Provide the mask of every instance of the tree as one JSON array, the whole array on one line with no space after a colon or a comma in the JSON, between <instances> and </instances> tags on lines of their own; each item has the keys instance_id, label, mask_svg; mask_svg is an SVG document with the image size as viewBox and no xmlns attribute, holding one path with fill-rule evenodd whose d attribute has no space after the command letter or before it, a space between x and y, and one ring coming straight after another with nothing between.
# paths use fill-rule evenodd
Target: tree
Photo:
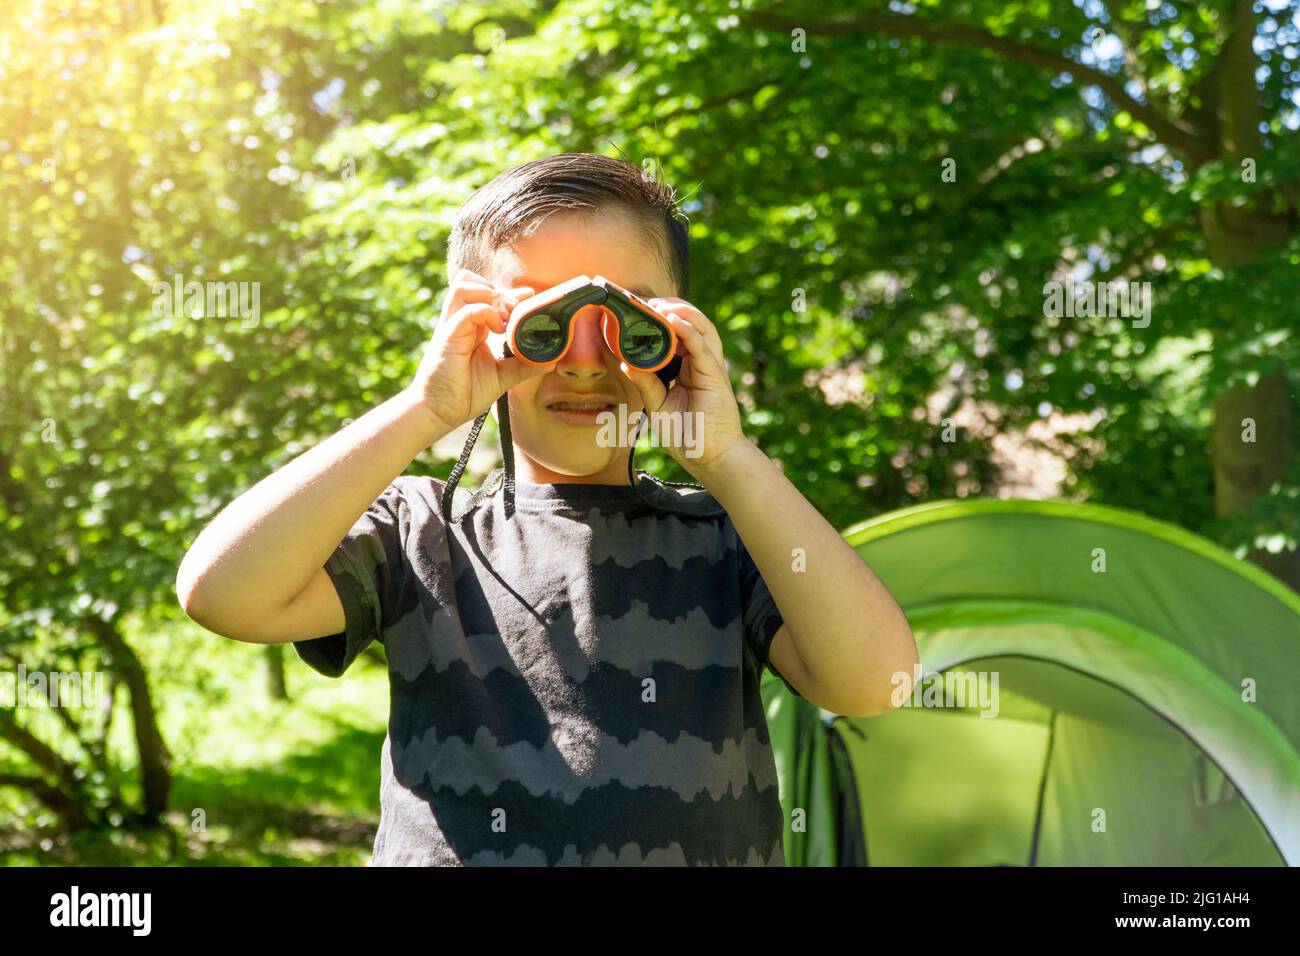
<instances>
[{"instance_id":1,"label":"tree","mask_svg":"<svg viewBox=\"0 0 1300 956\"><path fill-rule=\"evenodd\" d=\"M161 11L99 1L63 8L27 1L0 25L0 193L6 228L0 243L0 398L0 523L7 560L0 572L0 654L31 672L108 672L121 693L108 696L105 715L36 707L0 714L0 787L26 792L67 828L159 822L167 808L171 764L148 675L128 636L132 626L153 627L178 618L174 575L186 547L218 507L378 398L377 384L402 363L387 332L369 326L364 303L318 295L301 263L313 254L296 230L306 208L292 181L335 122L320 75L365 71L361 58L335 66L333 26L360 5L271 4L246 21L202 3L170 3ZM116 698L123 697L133 723L130 753L110 753L107 731Z\"/></svg>"},{"instance_id":2,"label":"tree","mask_svg":"<svg viewBox=\"0 0 1300 956\"><path fill-rule=\"evenodd\" d=\"M120 699L132 713L129 752L114 753L102 723L63 710L0 711L0 791L26 793L68 829L162 818L172 773L152 682L134 641L178 618L173 581L182 554L213 513L263 476L410 381L445 286L445 238L455 208L498 171L550 151L617 151L678 187L694 226L691 299L721 326L749 433L835 525L925 499L1007 493L1006 438L1043 444L1064 468L1059 493L1135 508L1220 538L1296 585L1299 524L1295 399L1297 280L1296 9L1279 4L1081 1L1071 8L1041 0L842 4L577 0L383 4L294 0L233 9L192 0L147 5L91 0L58 6L21 0L0 26L0 383L0 531L8 560L0 568L0 654L33 670L103 670L113 677L104 724ZM1051 314L1048 282L1150 282L1149 324L1130 314ZM448 462L433 451L413 469L445 476ZM672 478L670 460L652 452L645 459Z\"/></svg>"},{"instance_id":3,"label":"tree","mask_svg":"<svg viewBox=\"0 0 1300 956\"><path fill-rule=\"evenodd\" d=\"M1248 3L1166 4L928 3L830 10L819 4L741 5L717 0L685 8L669 2L558 4L533 25L519 25L531 4L458 4L447 26L477 37L479 49L428 69L429 82L442 94L415 113L340 130L324 156L355 155L366 169L352 196L325 195L320 221L349 236L366 262L381 262L394 236L370 227L374 216L408 223L420 210L450 206L498 169L558 149L618 149L684 187L696 226L695 297L724 327L753 434L832 520L847 523L869 511L941 496L997 492L997 435L1029 431L1051 417L1084 416L1095 425L1049 440L1070 466L1061 492L1134 507L1216 536L1296 584L1297 481L1294 442L1296 147L1294 9L1257 13ZM1151 315L1047 315L1046 286L1064 280L1151 283Z\"/></svg>"}]
</instances>

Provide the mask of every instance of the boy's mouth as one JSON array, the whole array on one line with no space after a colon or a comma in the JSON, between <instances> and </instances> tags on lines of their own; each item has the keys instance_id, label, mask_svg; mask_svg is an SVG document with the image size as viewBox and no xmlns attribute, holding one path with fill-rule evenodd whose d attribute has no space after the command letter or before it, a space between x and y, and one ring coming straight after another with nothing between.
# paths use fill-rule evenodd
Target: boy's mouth
<instances>
[{"instance_id":1,"label":"boy's mouth","mask_svg":"<svg viewBox=\"0 0 1300 956\"><path fill-rule=\"evenodd\" d=\"M545 404L545 409L561 422L581 427L590 427L599 424L599 417L603 412L616 412L617 404L613 401L602 396L568 396L548 400Z\"/></svg>"}]
</instances>

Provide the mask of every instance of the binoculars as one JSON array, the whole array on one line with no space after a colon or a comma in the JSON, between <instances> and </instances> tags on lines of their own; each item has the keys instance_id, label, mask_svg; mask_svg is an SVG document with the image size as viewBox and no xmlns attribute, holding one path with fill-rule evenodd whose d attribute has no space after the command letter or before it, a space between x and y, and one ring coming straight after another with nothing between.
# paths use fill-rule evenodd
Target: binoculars
<instances>
[{"instance_id":1,"label":"binoculars","mask_svg":"<svg viewBox=\"0 0 1300 956\"><path fill-rule=\"evenodd\" d=\"M601 276L580 275L519 302L512 311L506 330L506 351L526 364L544 365L561 359L572 343L576 313L589 306L599 307L602 336L611 352L632 368L640 371L657 373L661 379L671 380L680 366L676 336L665 316L659 314L638 296Z\"/></svg>"}]
</instances>

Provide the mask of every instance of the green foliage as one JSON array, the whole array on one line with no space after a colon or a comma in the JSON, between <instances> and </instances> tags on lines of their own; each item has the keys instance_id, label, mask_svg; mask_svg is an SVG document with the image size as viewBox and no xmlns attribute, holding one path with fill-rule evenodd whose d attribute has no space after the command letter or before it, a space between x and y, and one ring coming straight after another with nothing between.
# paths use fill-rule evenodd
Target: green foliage
<instances>
[{"instance_id":1,"label":"green foliage","mask_svg":"<svg viewBox=\"0 0 1300 956\"><path fill-rule=\"evenodd\" d=\"M174 575L184 550L218 509L274 469L402 387L413 373L445 287L445 238L457 205L500 170L553 151L586 150L625 156L676 186L693 226L691 299L720 326L749 433L835 526L924 499L1005 493L1004 437L1051 451L1066 468L1059 493L1130 507L1218 537L1231 546L1293 547L1300 529L1295 473L1235 522L1214 521L1211 428L1214 395L1274 367L1300 368L1296 26L1294 7L1271 2L1257 18L1254 98L1222 103L1217 85L1231 31L1231 3L1052 3L1042 0L842 4L651 0L531 0L121 4L12 0L0 29L0 531L0 651L31 666L119 668L90 624L134 620L133 640L175 632ZM88 806L123 813L137 800L129 734L100 756L83 751L70 728L42 717L33 729L85 773ZM1147 328L1116 317L1045 315L1044 283L1067 278L1150 281L1154 305ZM261 314L249 317L161 309L158 291L188 280L258 283ZM1225 264L1207 222L1224 209L1258 224L1239 261ZM1225 149L1218 118L1257 109L1262 130L1248 153ZM204 708L214 690L184 653L174 672L194 678L187 708ZM1033 437L1054 416L1088 416L1089 427ZM653 449L640 457L666 478L686 477ZM30 769L29 758L0 750L0 772ZM427 453L412 468L445 476L449 463ZM185 720L163 708L164 735L174 744ZM191 766L176 779L181 794L202 775Z\"/></svg>"}]
</instances>

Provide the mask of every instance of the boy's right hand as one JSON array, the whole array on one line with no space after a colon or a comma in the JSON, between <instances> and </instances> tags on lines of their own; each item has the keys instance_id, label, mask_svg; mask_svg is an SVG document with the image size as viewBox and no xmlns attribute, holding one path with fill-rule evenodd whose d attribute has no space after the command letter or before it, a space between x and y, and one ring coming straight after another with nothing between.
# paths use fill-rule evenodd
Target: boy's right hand
<instances>
[{"instance_id":1,"label":"boy's right hand","mask_svg":"<svg viewBox=\"0 0 1300 956\"><path fill-rule=\"evenodd\" d=\"M486 409L511 386L555 366L522 366L515 358L496 360L486 340L489 332L504 332L508 312L532 289L496 289L483 277L464 272L453 279L439 321L412 383L398 394L262 479L214 517L190 548L177 572L176 593L187 614L206 628L235 639L257 643L280 643L341 634L351 626L339 594L325 566L349 530L424 448Z\"/></svg>"},{"instance_id":2,"label":"boy's right hand","mask_svg":"<svg viewBox=\"0 0 1300 956\"><path fill-rule=\"evenodd\" d=\"M486 342L489 332L504 333L509 316L516 304L535 293L530 287L520 287L504 290L492 285L489 280L468 270L462 270L452 281L437 325L409 389L421 397L434 421L447 433L486 411L500 396L520 382L552 370L555 365L533 366L520 362L514 356L497 359Z\"/></svg>"}]
</instances>

